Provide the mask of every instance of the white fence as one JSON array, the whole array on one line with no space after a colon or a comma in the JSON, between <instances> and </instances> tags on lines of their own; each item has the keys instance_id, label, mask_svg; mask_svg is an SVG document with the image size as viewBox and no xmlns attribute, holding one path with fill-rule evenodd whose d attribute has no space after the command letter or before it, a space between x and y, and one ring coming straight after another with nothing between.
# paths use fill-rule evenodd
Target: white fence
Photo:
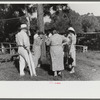
<instances>
[{"instance_id":1,"label":"white fence","mask_svg":"<svg viewBox=\"0 0 100 100\"><path fill-rule=\"evenodd\" d=\"M76 45L75 44L76 48L77 51L86 52L88 51L88 47L86 46L80 45Z\"/></svg>"},{"instance_id":2,"label":"white fence","mask_svg":"<svg viewBox=\"0 0 100 100\"><path fill-rule=\"evenodd\" d=\"M0 54L6 54L7 53L12 54L16 54L17 52L17 48L18 48L16 44L16 43L2 42L0 45ZM75 44L76 48L77 51L86 52L88 51L88 47L86 46L80 45L76 45ZM32 47L32 44L31 45Z\"/></svg>"},{"instance_id":3,"label":"white fence","mask_svg":"<svg viewBox=\"0 0 100 100\"><path fill-rule=\"evenodd\" d=\"M16 44L16 43L15 43L4 42L0 43L0 54L3 56L0 56L0 62L5 61L7 61L11 59L11 58L15 59L14 58L18 57L18 51L17 53L18 48ZM87 52L88 48L87 46L80 45L76 45L76 51ZM31 45L32 47L32 44Z\"/></svg>"}]
</instances>

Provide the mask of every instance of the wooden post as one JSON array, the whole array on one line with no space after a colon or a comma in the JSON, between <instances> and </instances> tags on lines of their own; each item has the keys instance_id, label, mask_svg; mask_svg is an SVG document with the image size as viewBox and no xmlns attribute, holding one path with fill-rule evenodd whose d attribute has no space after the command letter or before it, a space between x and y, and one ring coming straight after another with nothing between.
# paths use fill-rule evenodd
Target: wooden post
<instances>
[{"instance_id":1,"label":"wooden post","mask_svg":"<svg viewBox=\"0 0 100 100\"><path fill-rule=\"evenodd\" d=\"M11 50L11 44L9 44L10 50L10 55L12 53Z\"/></svg>"},{"instance_id":2,"label":"wooden post","mask_svg":"<svg viewBox=\"0 0 100 100\"><path fill-rule=\"evenodd\" d=\"M44 25L43 14L44 16L43 9L43 5L42 4L38 4L37 7L37 16L38 20L37 24L38 24L39 31L44 33ZM41 48L41 59L42 63L46 63L46 52L45 39L45 37L46 39L45 34L43 34L43 42Z\"/></svg>"},{"instance_id":3,"label":"wooden post","mask_svg":"<svg viewBox=\"0 0 100 100\"><path fill-rule=\"evenodd\" d=\"M4 55L5 52L5 48L2 42L1 45L2 50L1 50Z\"/></svg>"},{"instance_id":4,"label":"wooden post","mask_svg":"<svg viewBox=\"0 0 100 100\"><path fill-rule=\"evenodd\" d=\"M1 51L3 54L3 44L1 42Z\"/></svg>"},{"instance_id":5,"label":"wooden post","mask_svg":"<svg viewBox=\"0 0 100 100\"><path fill-rule=\"evenodd\" d=\"M27 23L28 29L28 35L30 36L31 35L30 30L30 20L29 16L26 5L25 7L25 12L27 21L26 25Z\"/></svg>"}]
</instances>

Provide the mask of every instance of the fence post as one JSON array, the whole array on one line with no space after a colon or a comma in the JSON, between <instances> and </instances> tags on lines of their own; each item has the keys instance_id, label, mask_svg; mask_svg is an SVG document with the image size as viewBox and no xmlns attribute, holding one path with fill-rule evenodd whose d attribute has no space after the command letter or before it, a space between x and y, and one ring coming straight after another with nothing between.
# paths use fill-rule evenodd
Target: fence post
<instances>
[{"instance_id":1,"label":"fence post","mask_svg":"<svg viewBox=\"0 0 100 100\"><path fill-rule=\"evenodd\" d=\"M10 51L10 55L11 53L11 44L9 42Z\"/></svg>"},{"instance_id":2,"label":"fence post","mask_svg":"<svg viewBox=\"0 0 100 100\"><path fill-rule=\"evenodd\" d=\"M2 52L2 42L1 44L1 54Z\"/></svg>"},{"instance_id":3,"label":"fence post","mask_svg":"<svg viewBox=\"0 0 100 100\"><path fill-rule=\"evenodd\" d=\"M5 48L2 42L1 45L1 49L3 50L1 50L4 55L5 52Z\"/></svg>"}]
</instances>

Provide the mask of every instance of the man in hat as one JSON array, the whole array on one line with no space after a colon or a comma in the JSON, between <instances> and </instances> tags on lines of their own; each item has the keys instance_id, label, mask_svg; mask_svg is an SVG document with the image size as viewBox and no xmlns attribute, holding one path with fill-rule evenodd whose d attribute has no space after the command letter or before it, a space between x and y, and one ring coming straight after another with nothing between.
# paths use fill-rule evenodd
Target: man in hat
<instances>
[{"instance_id":1,"label":"man in hat","mask_svg":"<svg viewBox=\"0 0 100 100\"><path fill-rule=\"evenodd\" d=\"M24 76L25 75L24 70L26 63L28 65L31 77L32 76L34 76L32 75L36 76L36 73L34 63L32 57L32 55L30 51L30 43L28 33L28 29L26 24L22 24L20 28L21 28L20 32L16 34L16 41L18 46L18 50L19 56L20 57L19 64L20 76Z\"/></svg>"},{"instance_id":2,"label":"man in hat","mask_svg":"<svg viewBox=\"0 0 100 100\"><path fill-rule=\"evenodd\" d=\"M70 73L74 73L75 72L74 68L76 65L76 52L75 48L76 40L76 35L75 31L73 27L69 27L68 29L69 35L68 33L68 38L69 38L71 42L70 45L69 54L73 60L72 65L72 69L71 67L72 71L71 69Z\"/></svg>"}]
</instances>

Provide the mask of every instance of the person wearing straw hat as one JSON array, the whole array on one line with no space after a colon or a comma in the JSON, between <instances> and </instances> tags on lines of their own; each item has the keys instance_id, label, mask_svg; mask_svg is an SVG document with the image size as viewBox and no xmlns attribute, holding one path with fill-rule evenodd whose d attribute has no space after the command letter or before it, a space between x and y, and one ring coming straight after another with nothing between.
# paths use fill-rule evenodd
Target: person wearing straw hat
<instances>
[{"instance_id":1,"label":"person wearing straw hat","mask_svg":"<svg viewBox=\"0 0 100 100\"><path fill-rule=\"evenodd\" d=\"M34 75L35 77L36 75L35 67L32 56L30 49L30 43L28 33L28 28L26 24L22 24L20 28L20 32L16 34L16 42L18 46L18 51L20 60L19 58L19 64L20 76L24 76L25 75L24 70L26 63L28 65L31 77L32 76Z\"/></svg>"},{"instance_id":2,"label":"person wearing straw hat","mask_svg":"<svg viewBox=\"0 0 100 100\"><path fill-rule=\"evenodd\" d=\"M69 27L68 29L69 35L68 33L68 37L70 40L70 45L69 54L72 58L73 60L72 65L71 68L72 66L70 73L74 73L75 72L74 68L76 65L76 52L75 48L76 40L76 35L75 31L73 27Z\"/></svg>"}]
</instances>

